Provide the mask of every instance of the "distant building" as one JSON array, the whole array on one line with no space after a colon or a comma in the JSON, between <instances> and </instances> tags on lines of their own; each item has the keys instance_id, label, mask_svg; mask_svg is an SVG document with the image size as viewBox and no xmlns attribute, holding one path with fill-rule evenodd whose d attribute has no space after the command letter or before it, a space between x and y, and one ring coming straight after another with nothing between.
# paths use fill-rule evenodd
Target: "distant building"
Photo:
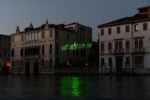
<instances>
[{"instance_id":1,"label":"distant building","mask_svg":"<svg viewBox=\"0 0 150 100\"><path fill-rule=\"evenodd\" d=\"M4 35L0 34L0 69L2 72L2 67L3 67L5 62L9 62L10 60L10 36L8 35Z\"/></svg>"},{"instance_id":2,"label":"distant building","mask_svg":"<svg viewBox=\"0 0 150 100\"><path fill-rule=\"evenodd\" d=\"M111 22L100 25L98 27L100 31L99 36L100 40L99 41L99 65L100 63L99 69L100 67L99 71L103 73L116 72L123 72L121 71L129 72L133 72L137 73L148 72L150 73L150 60L149 62L150 56L150 6L147 7L139 8L139 12L133 16L129 17L122 18Z\"/></svg>"},{"instance_id":3,"label":"distant building","mask_svg":"<svg viewBox=\"0 0 150 100\"><path fill-rule=\"evenodd\" d=\"M39 27L34 28L32 24L32 22L29 27L25 28L24 31L20 31L19 27L17 27L16 32L17 33L12 34L11 37L11 59L13 67L12 68L12 72L15 73L38 74L36 73L46 73L55 72L53 71L62 67L71 66L78 66L88 61L88 57L90 54L90 50L92 38L92 29L89 27L76 23L66 24L68 25L60 24L61 25L48 24L48 20L47 22Z\"/></svg>"}]
</instances>

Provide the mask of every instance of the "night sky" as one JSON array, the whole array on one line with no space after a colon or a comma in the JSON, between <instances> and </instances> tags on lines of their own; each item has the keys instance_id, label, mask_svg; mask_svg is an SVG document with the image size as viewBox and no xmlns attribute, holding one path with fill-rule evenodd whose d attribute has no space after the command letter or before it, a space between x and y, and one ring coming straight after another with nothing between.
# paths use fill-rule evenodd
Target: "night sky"
<instances>
[{"instance_id":1,"label":"night sky","mask_svg":"<svg viewBox=\"0 0 150 100\"><path fill-rule=\"evenodd\" d=\"M2 34L6 34L10 35L10 34L15 32L17 24L18 25L19 25L21 30L22 30L26 27L32 22L33 26L36 27L40 26L41 24L45 23L46 19L48 19L49 23L58 24L63 24L61 23L67 24L73 22L78 22L85 25L89 26L93 28L93 40L97 40L97 35L98 31L97 26L99 25L122 17L131 16L137 13L137 8L145 6L150 6L150 0L0 0L0 33Z\"/></svg>"}]
</instances>

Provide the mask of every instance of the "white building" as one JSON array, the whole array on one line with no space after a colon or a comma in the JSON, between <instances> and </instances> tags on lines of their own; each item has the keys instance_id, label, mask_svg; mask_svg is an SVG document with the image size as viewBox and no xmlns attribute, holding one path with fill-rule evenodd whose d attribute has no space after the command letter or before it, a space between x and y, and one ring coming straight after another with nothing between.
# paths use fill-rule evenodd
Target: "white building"
<instances>
[{"instance_id":1,"label":"white building","mask_svg":"<svg viewBox=\"0 0 150 100\"><path fill-rule=\"evenodd\" d=\"M122 72L122 71L139 73L146 72L144 73L149 72L150 74L150 60L149 62L150 56L150 6L147 7L139 8L139 12L133 16L129 17L122 18L111 22L100 25L98 27L100 31L99 34L99 71L103 73L116 72Z\"/></svg>"}]
</instances>

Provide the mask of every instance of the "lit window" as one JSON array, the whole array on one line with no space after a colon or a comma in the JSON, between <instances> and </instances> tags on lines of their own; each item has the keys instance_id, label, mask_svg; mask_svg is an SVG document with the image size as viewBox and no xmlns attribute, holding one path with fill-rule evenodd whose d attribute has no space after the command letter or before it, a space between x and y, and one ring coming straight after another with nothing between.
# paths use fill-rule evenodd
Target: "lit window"
<instances>
[{"instance_id":1,"label":"lit window","mask_svg":"<svg viewBox=\"0 0 150 100\"><path fill-rule=\"evenodd\" d=\"M134 26L134 31L139 31L139 26L140 25L136 24Z\"/></svg>"}]
</instances>

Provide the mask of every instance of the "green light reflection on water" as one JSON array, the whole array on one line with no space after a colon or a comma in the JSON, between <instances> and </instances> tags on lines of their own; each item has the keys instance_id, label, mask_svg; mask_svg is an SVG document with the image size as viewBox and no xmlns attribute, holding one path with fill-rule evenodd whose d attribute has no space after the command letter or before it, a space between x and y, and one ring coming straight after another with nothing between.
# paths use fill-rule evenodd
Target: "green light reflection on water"
<instances>
[{"instance_id":1,"label":"green light reflection on water","mask_svg":"<svg viewBox=\"0 0 150 100\"><path fill-rule=\"evenodd\" d=\"M81 83L82 83L79 77L63 77L61 80L61 88L60 92L61 90L61 95L64 96L77 96L75 97L80 96L81 96Z\"/></svg>"}]
</instances>

